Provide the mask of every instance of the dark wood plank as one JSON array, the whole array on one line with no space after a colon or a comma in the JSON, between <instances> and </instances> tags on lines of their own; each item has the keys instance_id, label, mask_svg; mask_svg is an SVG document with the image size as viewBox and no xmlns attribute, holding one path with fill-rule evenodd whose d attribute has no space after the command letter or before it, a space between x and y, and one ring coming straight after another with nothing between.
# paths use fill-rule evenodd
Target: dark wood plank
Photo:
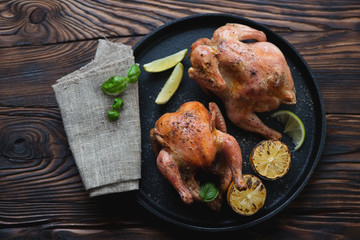
<instances>
[{"instance_id":1,"label":"dark wood plank","mask_svg":"<svg viewBox=\"0 0 360 240\"><path fill-rule=\"evenodd\" d=\"M214 12L230 13L245 17L266 25L281 35L296 47L311 67L323 93L327 114L327 138L322 157L308 184L296 199L281 212L264 223L235 233L242 239L357 239L360 234L360 114L360 70L359 66L360 56L360 6L358 0L337 2L323 0L297 1L215 1L211 0L197 1L118 1L114 0L32 1L11 0L0 2L0 191L0 239L180 239L193 238L234 239L234 233L201 233L185 230L164 222L146 211L134 201L134 192L111 195L90 199L84 189L68 144L55 98L51 86L57 79L83 66L93 58L97 40L104 37L133 46L141 37L160 26L172 20L199 13Z\"/></svg>"},{"instance_id":2,"label":"dark wood plank","mask_svg":"<svg viewBox=\"0 0 360 240\"><path fill-rule=\"evenodd\" d=\"M0 224L7 228L0 231L0 235L8 239L27 236L35 238L63 237L68 238L93 237L138 239L142 237L148 239L178 239L179 230L188 236L193 235L193 231L186 231L160 221L138 205L134 200L134 193L125 193L89 199L84 189L68 145L58 108L3 108L0 111L0 181ZM334 239L358 236L360 227L360 211L353 209L358 209L360 200L360 150L358 145L360 138L360 115L327 115L328 126L326 144L323 156L309 183L296 199L282 212L264 224L240 232L244 239L263 238L271 234L282 239L298 239L303 234L312 239ZM268 229L269 223L273 227Z\"/></svg>"},{"instance_id":3,"label":"dark wood plank","mask_svg":"<svg viewBox=\"0 0 360 240\"><path fill-rule=\"evenodd\" d=\"M326 111L330 113L358 113L360 108L359 85L360 70L357 65L360 60L360 44L357 40L360 36L357 24L359 8L354 1L344 1L341 5L318 1L309 1L304 4L299 4L295 1L283 5L275 3L265 3L253 2L241 3L229 1L214 2L209 1L204 11L217 9L221 3L223 11L247 17L265 24L277 31L296 47L308 62L313 70L321 88L326 105ZM0 9L4 9L0 17L0 46L8 46L8 41L17 45L40 43L44 44L93 38L129 35L138 35L145 34L157 27L173 19L196 13L200 11L199 7L204 8L204 2L149 2L140 4L108 1L102 4L91 4L87 1L67 3L60 3L56 1L47 2L41 1L21 4L17 1L2 2ZM96 46L96 40L84 42L74 42L66 44L15 48L0 48L0 56L7 61L0 62L1 80L2 87L0 91L0 106L45 106L56 107L56 102L50 85L58 78L75 70L90 61L93 56ZM53 36L46 36L46 41L42 39L44 34L37 31L30 31L27 35L23 33L28 25L35 27L44 23L48 25L45 32L58 36L55 41ZM133 45L140 38L120 38L119 42L124 42ZM86 29L94 24L98 27L92 27L92 34L79 33L79 29ZM123 32L121 25L129 25L129 20L134 27ZM110 26L116 30L113 34L111 31L98 33L99 29L106 30ZM23 34L32 39L16 43ZM186 9L192 5L192 13L181 11L178 9ZM259 6L264 6L263 11L258 11ZM91 24L93 18L99 20ZM341 86L336 85L341 80ZM355 104L349 106L350 101ZM138 15L132 13L136 10ZM22 30L16 29L21 26Z\"/></svg>"},{"instance_id":4,"label":"dark wood plank","mask_svg":"<svg viewBox=\"0 0 360 240\"><path fill-rule=\"evenodd\" d=\"M0 72L2 73L0 77L1 86L0 91L0 106L27 106L25 107L35 106L56 107L57 104L53 90L51 86L58 79L78 69L87 63L91 61L94 57L98 41L94 40L91 41L85 41L43 46L31 46L7 48L0 48L0 56L7 61L0 61ZM113 41L129 45L133 45L141 38L122 38Z\"/></svg>"},{"instance_id":5,"label":"dark wood plank","mask_svg":"<svg viewBox=\"0 0 360 240\"><path fill-rule=\"evenodd\" d=\"M352 30L359 31L358 23L360 14L359 6L357 1L343 1L336 3L324 0L316 1L308 1L304 3L296 1L290 1L279 3L275 2L251 1L244 2L240 1L153 1L118 1L114 0L98 1L85 0L69 1L26 1L12 0L10 1L1 1L0 6L1 11L0 18L0 47L25 45L58 43L108 37L143 35L172 20L194 14L209 12L224 12L246 17L282 31L309 31L314 32L334 30Z\"/></svg>"},{"instance_id":6,"label":"dark wood plank","mask_svg":"<svg viewBox=\"0 0 360 240\"><path fill-rule=\"evenodd\" d=\"M57 103L51 86L57 79L75 70L89 62L93 58L97 44L97 40L85 41L43 46L32 46L5 48L0 48L0 54L6 61L0 61L0 80L1 84L0 93L0 106L31 106L56 107ZM326 112L331 113L360 113L360 83L360 69L358 63L360 59L360 43L356 40L359 33L350 31L330 31L332 32L292 33L281 33L284 37L297 48L311 67L320 86L326 105ZM117 38L112 40L133 46L141 37L135 38Z\"/></svg>"},{"instance_id":7,"label":"dark wood plank","mask_svg":"<svg viewBox=\"0 0 360 240\"><path fill-rule=\"evenodd\" d=\"M307 62L314 73L323 95L325 103L326 111L330 113L359 113L360 100L359 96L360 88L360 67L359 69L360 55L360 32L348 31L330 31L328 32L316 32L318 33L303 32L283 33L282 36L297 48L297 49Z\"/></svg>"}]
</instances>

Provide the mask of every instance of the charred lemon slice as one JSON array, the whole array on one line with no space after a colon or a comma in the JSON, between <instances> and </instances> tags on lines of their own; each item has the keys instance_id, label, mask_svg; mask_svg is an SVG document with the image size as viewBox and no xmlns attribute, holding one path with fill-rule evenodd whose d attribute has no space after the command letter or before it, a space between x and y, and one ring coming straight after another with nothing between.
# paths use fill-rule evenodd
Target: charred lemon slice
<instances>
[{"instance_id":1,"label":"charred lemon slice","mask_svg":"<svg viewBox=\"0 0 360 240\"><path fill-rule=\"evenodd\" d=\"M288 171L290 166L291 160L291 155L289 149L285 144L278 140L266 140L259 143L253 150L250 156L250 161L252 169L258 174L266 179L271 180L275 180L284 176Z\"/></svg>"},{"instance_id":2,"label":"charred lemon slice","mask_svg":"<svg viewBox=\"0 0 360 240\"><path fill-rule=\"evenodd\" d=\"M230 207L237 213L241 215L250 216L254 214L261 209L264 205L266 198L266 189L264 185L259 178L253 175L249 174L245 174L243 177L247 185L247 189L239 191L234 185L234 182L231 183L228 189L227 196L227 201Z\"/></svg>"}]
</instances>

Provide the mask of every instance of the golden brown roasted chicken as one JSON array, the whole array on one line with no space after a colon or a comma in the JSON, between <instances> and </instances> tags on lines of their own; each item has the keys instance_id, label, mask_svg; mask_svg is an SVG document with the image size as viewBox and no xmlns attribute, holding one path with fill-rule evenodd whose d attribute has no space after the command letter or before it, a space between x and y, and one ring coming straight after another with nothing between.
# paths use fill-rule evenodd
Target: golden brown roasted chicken
<instances>
[{"instance_id":1,"label":"golden brown roasted chicken","mask_svg":"<svg viewBox=\"0 0 360 240\"><path fill-rule=\"evenodd\" d=\"M184 203L190 204L194 201L200 201L200 188L199 183L195 178L195 174L200 169L220 177L219 195L215 200L209 203L209 207L215 210L220 210L223 197L233 177L235 185L238 189L243 189L247 187L242 177L242 157L240 148L235 138L226 133L226 126L222 115L218 107L215 103L209 103L209 107L210 113L200 102L187 102L180 107L176 112L165 114L159 118L150 133L153 149L157 157L157 165L159 170L162 174L173 186L178 192Z\"/></svg>"},{"instance_id":2,"label":"golden brown roasted chicken","mask_svg":"<svg viewBox=\"0 0 360 240\"><path fill-rule=\"evenodd\" d=\"M226 24L215 31L211 40L206 38L202 38L193 43L191 48L190 59L192 66L188 71L189 76L206 91L209 90L222 99L226 108L227 115L232 122L239 127L245 130L258 133L267 138L274 139L281 139L281 134L265 125L254 112L263 112L276 109L281 103L286 104L296 104L296 98L294 85L290 70L282 52L274 45L266 40L266 35L261 31L256 30L247 26L238 24ZM242 42L246 40L252 40L248 42Z\"/></svg>"}]
</instances>

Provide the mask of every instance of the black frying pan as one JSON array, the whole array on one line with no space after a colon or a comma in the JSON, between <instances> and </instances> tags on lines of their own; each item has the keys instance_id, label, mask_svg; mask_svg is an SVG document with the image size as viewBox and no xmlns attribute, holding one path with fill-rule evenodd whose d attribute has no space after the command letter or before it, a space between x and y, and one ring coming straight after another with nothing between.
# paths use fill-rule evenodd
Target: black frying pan
<instances>
[{"instance_id":1,"label":"black frying pan","mask_svg":"<svg viewBox=\"0 0 360 240\"><path fill-rule=\"evenodd\" d=\"M222 14L202 14L176 20L157 29L146 36L134 47L134 51L136 62L142 65L151 61L171 54L185 48L190 51L191 44L199 38L205 37L211 38L214 31L219 27L228 23L240 23L262 31L266 34L268 40L280 48L285 56L291 70L297 93L297 104L292 106L281 106L276 110L287 109L298 115L302 120L306 129L306 138L302 147L297 152L292 151L292 161L289 172L282 178L275 181L269 181L263 180L268 192L264 207L254 215L249 217L238 215L229 208L225 202L223 209L219 212L212 211L204 204L198 203L188 206L183 203L178 194L159 172L156 166L156 157L152 151L149 134L157 119L166 112L175 112L180 105L188 101L196 100L201 102L207 107L209 101L215 101L222 110L227 122L228 132L236 138L242 150L243 158L243 173L255 174L249 164L249 155L253 147L264 139L258 135L241 130L228 121L221 101L214 96L205 94L196 83L188 77L187 70L191 65L188 56L183 61L185 72L181 85L171 100L165 105L159 106L154 103L155 99L161 88L171 73L172 69L161 73L148 73L143 70L139 80L140 107L142 140L142 176L137 197L138 202L152 213L167 221L186 228L207 231L224 231L245 228L260 223L279 212L297 196L307 183L320 157L324 143L326 127L324 105L319 88L309 67L296 49L281 37L266 27L255 22L238 16ZM265 124L281 132L282 128L280 124L270 117L271 112L258 114ZM293 143L285 134L282 140L291 148Z\"/></svg>"}]
</instances>

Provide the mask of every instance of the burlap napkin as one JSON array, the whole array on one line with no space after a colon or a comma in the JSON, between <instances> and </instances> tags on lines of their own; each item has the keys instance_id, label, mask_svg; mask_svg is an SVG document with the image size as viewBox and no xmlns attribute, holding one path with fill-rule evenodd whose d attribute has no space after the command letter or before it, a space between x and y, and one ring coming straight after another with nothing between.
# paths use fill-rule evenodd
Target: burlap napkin
<instances>
[{"instance_id":1,"label":"burlap napkin","mask_svg":"<svg viewBox=\"0 0 360 240\"><path fill-rule=\"evenodd\" d=\"M84 185L90 196L94 196L138 189L138 181L141 176L141 140L138 91L138 83L129 84L126 90L119 95L124 101L123 107L120 111L120 118L114 122L108 122L107 113L111 108L115 97L107 95L100 88L103 82L115 75L126 76L129 67L135 63L132 50L130 46L115 43L105 40L100 40L94 59L90 63L76 71L67 75L60 79L52 86L60 109L69 144Z\"/></svg>"}]
</instances>

